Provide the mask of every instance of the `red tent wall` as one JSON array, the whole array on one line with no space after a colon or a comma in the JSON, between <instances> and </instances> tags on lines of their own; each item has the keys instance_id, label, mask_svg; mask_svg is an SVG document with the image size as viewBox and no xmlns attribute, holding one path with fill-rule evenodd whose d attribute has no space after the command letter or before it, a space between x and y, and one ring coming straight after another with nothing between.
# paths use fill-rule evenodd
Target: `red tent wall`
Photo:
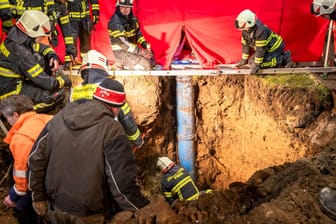
<instances>
[{"instance_id":1,"label":"red tent wall","mask_svg":"<svg viewBox=\"0 0 336 224\"><path fill-rule=\"evenodd\" d=\"M214 64L221 63L233 63L239 60L241 56L240 32L234 28L234 21L239 12L247 8L255 12L260 20L267 25L275 32L279 33L283 37L287 49L291 50L292 54L293 60L298 62L309 61L319 61L321 57L323 47L328 23L326 19L316 17L310 14L310 6L311 0L277 0L270 2L270 0L239 0L235 1L223 0L214 0L208 3L204 1L194 0L167 0L163 1L151 0L135 0L134 13L138 18L143 33L145 37L151 44L157 63L162 65L165 69L169 68L174 54L178 46L180 39L182 30L184 30L186 37L198 60L204 68L211 68ZM101 19L92 35L92 48L99 50L107 56L112 63L114 59L110 45L107 28L107 24L115 9L115 1L107 0L100 0L101 10ZM64 55L64 45L60 41L60 45L56 50L62 55Z\"/></svg>"}]
</instances>

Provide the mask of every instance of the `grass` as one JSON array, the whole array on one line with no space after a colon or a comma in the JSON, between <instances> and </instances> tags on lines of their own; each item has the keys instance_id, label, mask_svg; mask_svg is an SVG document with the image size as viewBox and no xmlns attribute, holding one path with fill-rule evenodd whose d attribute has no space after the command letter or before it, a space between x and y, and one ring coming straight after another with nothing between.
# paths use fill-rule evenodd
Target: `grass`
<instances>
[{"instance_id":1,"label":"grass","mask_svg":"<svg viewBox=\"0 0 336 224\"><path fill-rule=\"evenodd\" d=\"M324 100L329 94L330 96L330 90L325 86L321 84L313 74L280 74L278 75L268 75L261 78L263 84L271 88L275 88L280 86L286 88L304 88L309 89L315 92L319 100Z\"/></svg>"}]
</instances>

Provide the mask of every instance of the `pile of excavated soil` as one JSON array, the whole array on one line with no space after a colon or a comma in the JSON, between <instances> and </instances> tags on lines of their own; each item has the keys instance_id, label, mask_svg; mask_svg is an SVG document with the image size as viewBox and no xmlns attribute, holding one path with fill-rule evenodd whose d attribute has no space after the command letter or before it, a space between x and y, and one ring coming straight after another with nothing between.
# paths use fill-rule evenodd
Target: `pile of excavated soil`
<instances>
[{"instance_id":1,"label":"pile of excavated soil","mask_svg":"<svg viewBox=\"0 0 336 224\"><path fill-rule=\"evenodd\" d=\"M321 188L336 183L335 173L336 139L336 118L331 116L331 110L333 105L331 93L322 94L319 82L309 75L303 75L307 80L312 78L312 85L303 87L290 87L283 83L272 85L263 77L236 75L238 76L206 77L193 77L192 82L195 105L195 136L196 156L195 167L197 184L201 190L210 188L214 190L212 194L204 194L197 200L190 202L176 202L171 209L187 223L289 223L332 223L334 222L321 212L317 200L318 193ZM146 145L135 153L139 168L138 180L144 193L148 197L161 194L159 189L160 173L155 167L156 157L166 155L178 162L176 132L176 84L175 77L162 78L150 77L117 78L124 83L129 103L141 131L146 133ZM13 223L11 210L0 207L0 223ZM9 162L8 156L0 157L1 177L5 175ZM9 176L0 187L1 198L5 196L11 182ZM135 223L134 218L124 223Z\"/></svg>"}]
</instances>

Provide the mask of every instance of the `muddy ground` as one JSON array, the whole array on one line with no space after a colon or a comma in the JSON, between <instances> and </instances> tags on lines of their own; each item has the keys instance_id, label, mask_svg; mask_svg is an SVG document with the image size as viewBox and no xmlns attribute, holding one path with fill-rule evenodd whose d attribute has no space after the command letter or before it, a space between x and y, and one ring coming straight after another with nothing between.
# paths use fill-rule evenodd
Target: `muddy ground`
<instances>
[{"instance_id":1,"label":"muddy ground","mask_svg":"<svg viewBox=\"0 0 336 224\"><path fill-rule=\"evenodd\" d=\"M321 212L317 199L319 191L323 186L336 186L335 170L336 166L336 119L332 114L334 104L331 91L324 91L326 82L309 74L294 76L283 75L281 81L262 77L251 76L191 77L195 102L195 114L196 182L201 190L212 188L214 193L202 195L198 200L190 202L178 202L172 206L173 211L182 219L181 223L225 223L229 224L238 223L336 223ZM125 78L117 77L126 86L127 98L141 130L147 134L145 146L135 153L139 168L138 180L142 187L144 194L150 197L161 194L159 187L160 173L155 167L155 161L158 156L167 155L178 163L176 131L176 82L175 77L158 78L154 77L131 77ZM10 171L11 158L4 144L0 153L0 196L4 198L12 181ZM11 210L0 205L0 223L15 223ZM333 76L329 76L328 87L332 89ZM306 86L288 84L297 82L302 83L307 81ZM132 218L124 223L135 223Z\"/></svg>"}]
</instances>

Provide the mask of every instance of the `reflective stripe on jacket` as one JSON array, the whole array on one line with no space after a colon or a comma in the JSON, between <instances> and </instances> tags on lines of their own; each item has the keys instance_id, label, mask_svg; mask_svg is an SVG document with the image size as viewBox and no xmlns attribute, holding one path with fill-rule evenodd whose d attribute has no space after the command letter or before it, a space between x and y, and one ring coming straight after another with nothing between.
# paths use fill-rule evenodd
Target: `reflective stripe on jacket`
<instances>
[{"instance_id":1,"label":"reflective stripe on jacket","mask_svg":"<svg viewBox=\"0 0 336 224\"><path fill-rule=\"evenodd\" d=\"M197 199L199 195L199 191L197 187L188 172L183 169L185 168L182 168L176 165L175 165L166 173L165 173L161 181L161 189L164 195L164 196L170 205L175 199L183 200L188 200L186 201Z\"/></svg>"}]
</instances>

